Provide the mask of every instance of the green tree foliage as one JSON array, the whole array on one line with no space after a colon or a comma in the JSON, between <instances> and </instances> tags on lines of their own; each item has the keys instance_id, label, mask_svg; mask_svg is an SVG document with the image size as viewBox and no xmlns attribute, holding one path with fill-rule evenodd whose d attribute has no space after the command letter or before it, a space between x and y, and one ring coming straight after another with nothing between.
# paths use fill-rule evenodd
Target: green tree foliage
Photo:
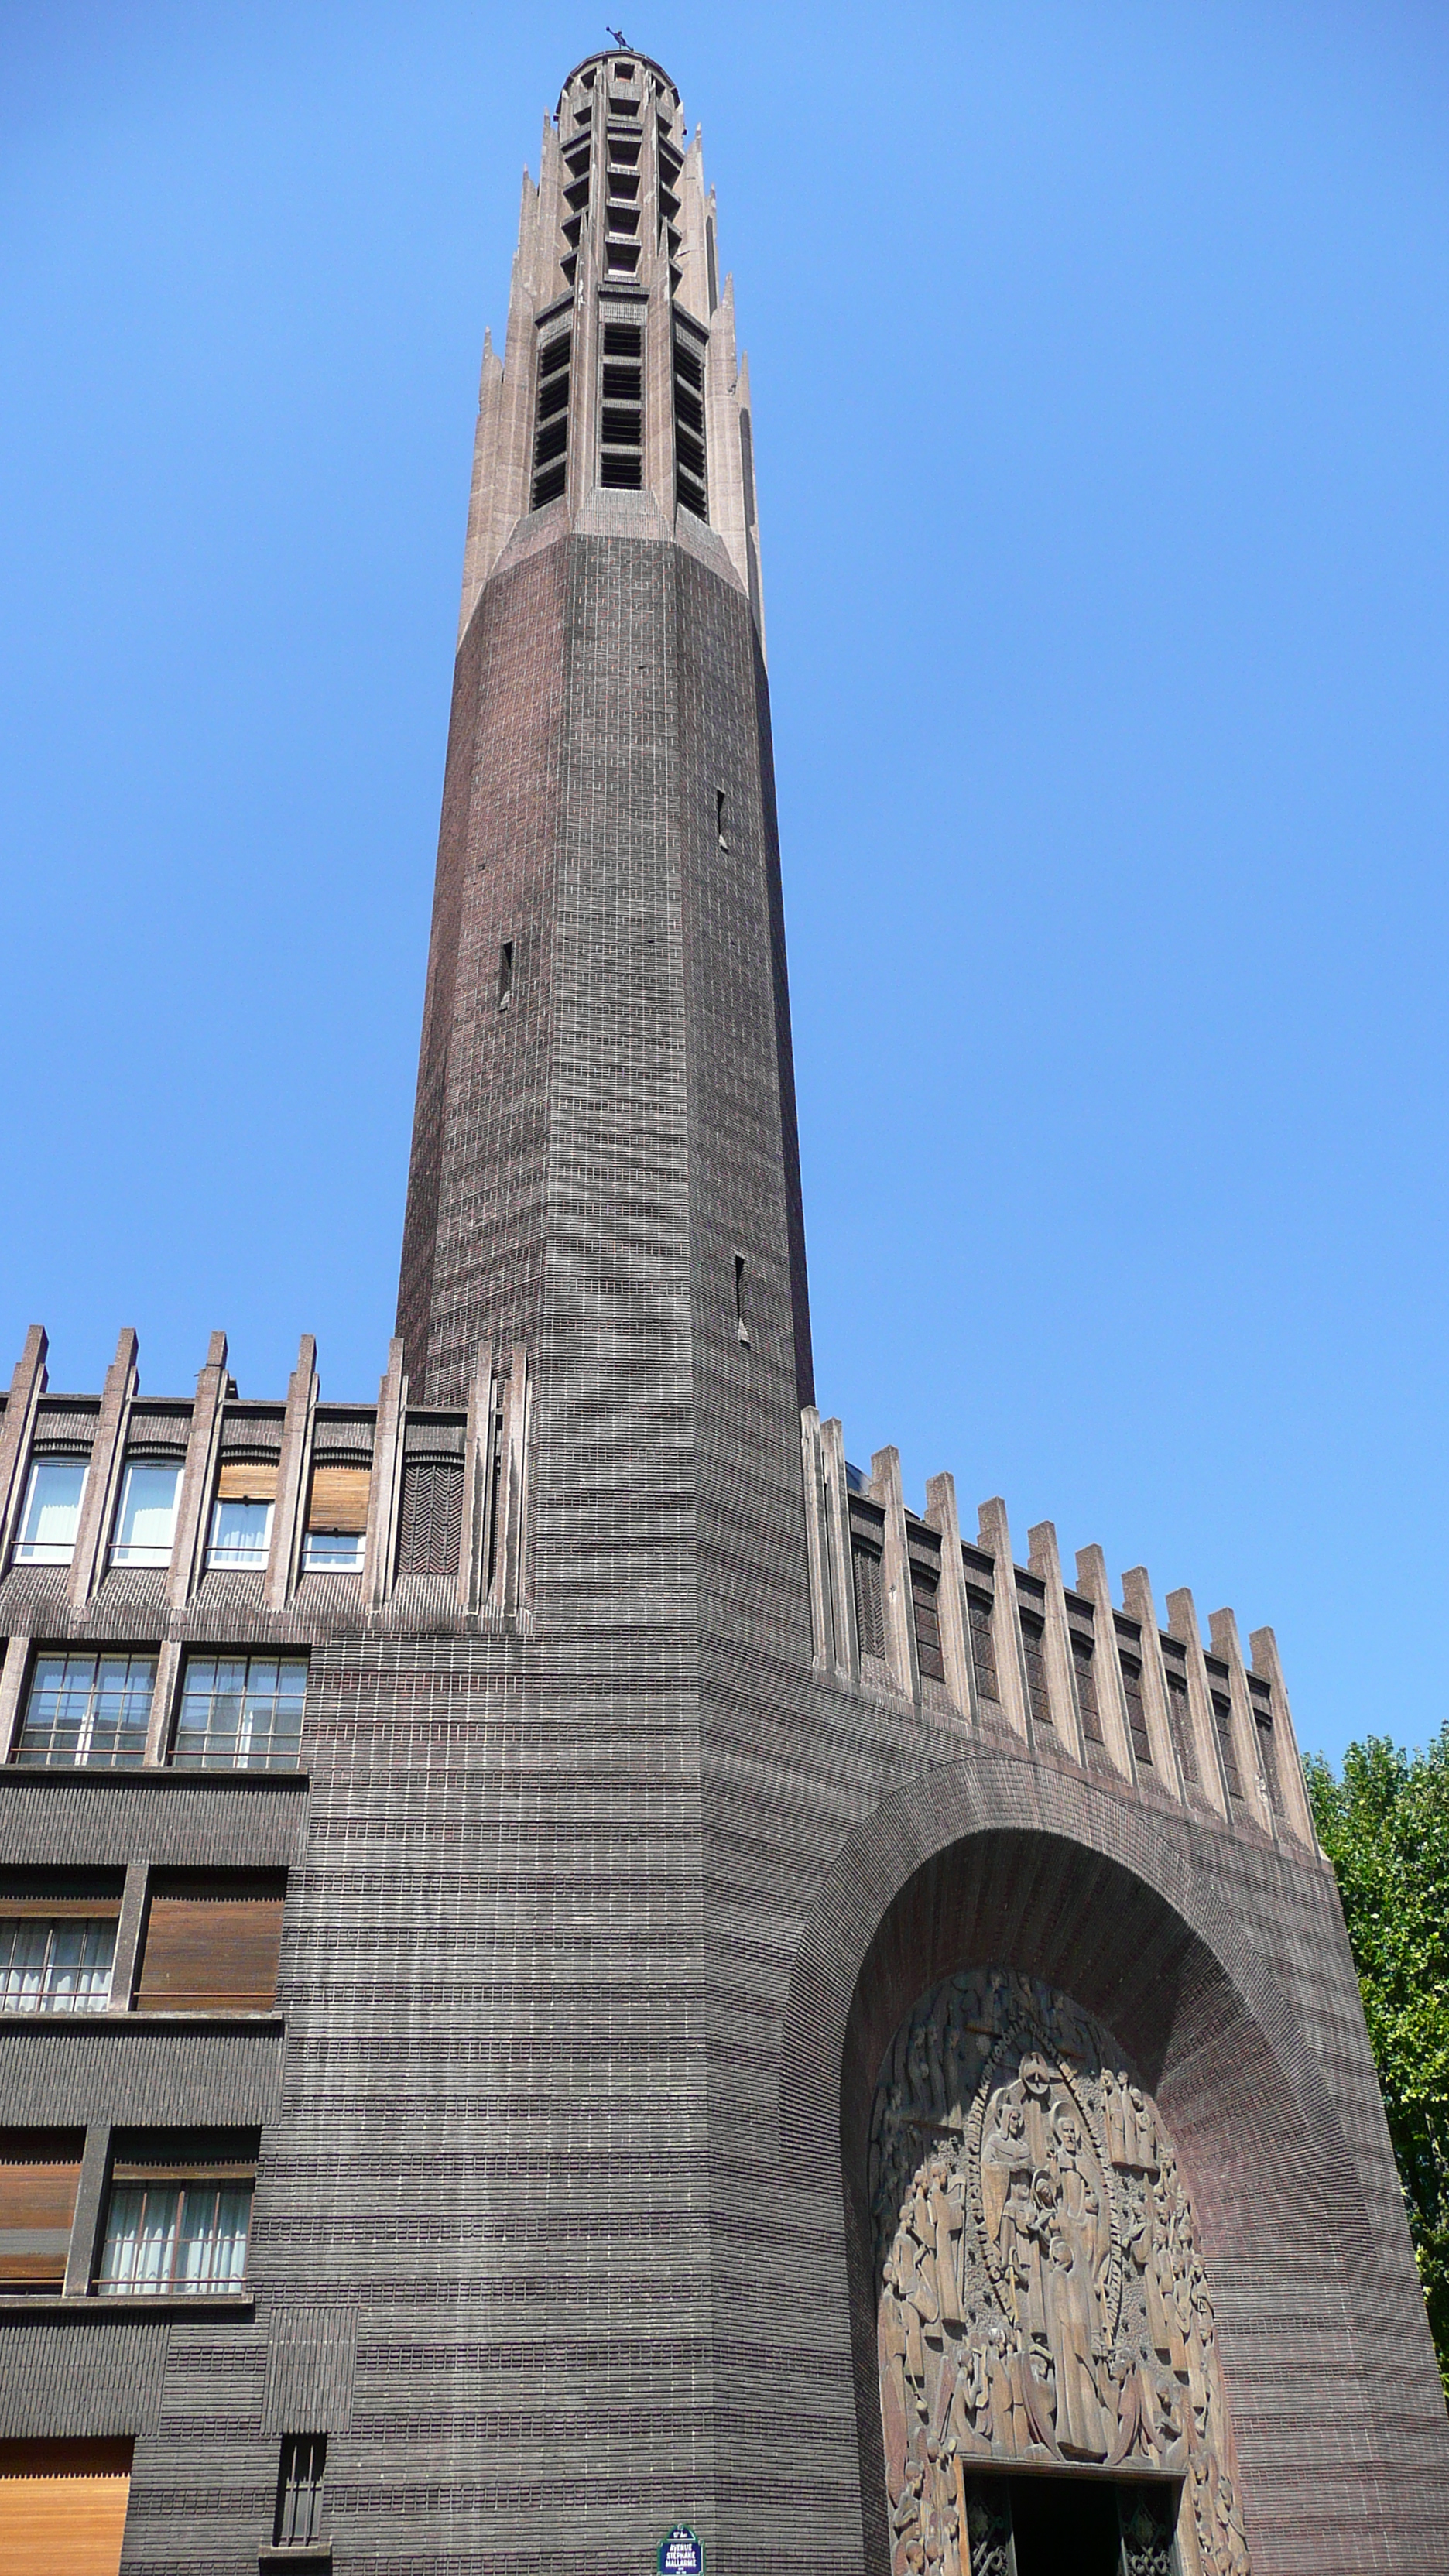
<instances>
[{"instance_id":1,"label":"green tree foliage","mask_svg":"<svg viewBox=\"0 0 1449 2576\"><path fill-rule=\"evenodd\" d=\"M1449 2398L1449 1729L1448 1725L1426 1749L1409 1754L1382 1737L1349 1746L1340 1779L1321 1756L1309 1756L1305 1768L1317 1833L1336 1874L1442 2378Z\"/></svg>"}]
</instances>

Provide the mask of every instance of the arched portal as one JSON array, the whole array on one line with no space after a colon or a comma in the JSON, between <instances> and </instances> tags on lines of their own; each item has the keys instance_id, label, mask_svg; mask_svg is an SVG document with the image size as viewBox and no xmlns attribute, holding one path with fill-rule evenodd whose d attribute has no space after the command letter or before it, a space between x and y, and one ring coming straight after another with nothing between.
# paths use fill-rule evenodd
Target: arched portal
<instances>
[{"instance_id":1,"label":"arched portal","mask_svg":"<svg viewBox=\"0 0 1449 2576\"><path fill-rule=\"evenodd\" d=\"M877 2361L893 2576L1034 2576L1060 2564L1122 2576L1250 2576L1207 2265L1171 2134L1138 2066L1107 2026L1043 1979L993 1965L953 1973L929 1987L899 2024L876 2080L869 2144L869 2193L877 2304Z\"/></svg>"}]
</instances>

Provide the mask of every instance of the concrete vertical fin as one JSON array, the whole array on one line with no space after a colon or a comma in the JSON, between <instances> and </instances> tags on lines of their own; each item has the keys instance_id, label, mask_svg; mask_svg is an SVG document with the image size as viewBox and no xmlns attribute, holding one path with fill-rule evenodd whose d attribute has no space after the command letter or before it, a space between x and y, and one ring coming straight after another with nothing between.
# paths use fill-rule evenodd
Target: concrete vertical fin
<instances>
[{"instance_id":1,"label":"concrete vertical fin","mask_svg":"<svg viewBox=\"0 0 1449 2576\"><path fill-rule=\"evenodd\" d=\"M1235 1738L1245 1750L1251 1767L1242 1773L1259 1817L1275 1840L1280 1839L1288 1821L1277 1812L1265 1772L1236 1620L1231 1608L1209 1614L1210 1641L1214 1655L1226 1664ZM1280 1798L1284 1795L1279 1767Z\"/></svg>"},{"instance_id":2,"label":"concrete vertical fin","mask_svg":"<svg viewBox=\"0 0 1449 2576\"><path fill-rule=\"evenodd\" d=\"M1280 1754L1280 1779L1289 1816L1290 1830L1313 1851L1319 1848L1303 1772L1299 1749L1275 1633L1269 1626L1250 1633L1251 1671L1270 1683L1275 1734Z\"/></svg>"},{"instance_id":3,"label":"concrete vertical fin","mask_svg":"<svg viewBox=\"0 0 1449 2576\"><path fill-rule=\"evenodd\" d=\"M21 1357L13 1373L0 1432L0 1574L8 1565L24 1504L38 1403L47 1386L46 1360L48 1345L45 1329L36 1323L28 1329Z\"/></svg>"},{"instance_id":4,"label":"concrete vertical fin","mask_svg":"<svg viewBox=\"0 0 1449 2576\"><path fill-rule=\"evenodd\" d=\"M1066 1612L1064 1586L1055 1524L1047 1521L1028 1529L1029 1566L1044 1586L1044 1646L1049 1699L1058 1734L1085 1769L1087 1760L1085 1732Z\"/></svg>"},{"instance_id":5,"label":"concrete vertical fin","mask_svg":"<svg viewBox=\"0 0 1449 2576\"><path fill-rule=\"evenodd\" d=\"M479 1346L469 1387L465 1449L465 1476L460 1548L459 1582L462 1605L469 1614L476 1614L483 1600L486 1583L488 1525L491 1494L496 1400L491 1345L486 1341Z\"/></svg>"},{"instance_id":6,"label":"concrete vertical fin","mask_svg":"<svg viewBox=\"0 0 1449 2576\"><path fill-rule=\"evenodd\" d=\"M502 1396L502 1474L497 1508L500 1524L492 1538L493 1572L489 1598L498 1610L515 1609L522 1604L526 1554L526 1464L529 1390L526 1355L520 1347L511 1352L509 1377Z\"/></svg>"},{"instance_id":7,"label":"concrete vertical fin","mask_svg":"<svg viewBox=\"0 0 1449 2576\"><path fill-rule=\"evenodd\" d=\"M268 1608L283 1609L292 1598L298 1578L304 1537L312 1444L318 1393L315 1337L305 1333L301 1338L297 1365L290 1379L284 1415L270 1546L263 1595Z\"/></svg>"},{"instance_id":8,"label":"concrete vertical fin","mask_svg":"<svg viewBox=\"0 0 1449 2576\"><path fill-rule=\"evenodd\" d=\"M133 1328L122 1329L116 1353L105 1378L66 1591L72 1608L83 1609L91 1602L102 1575L119 1493L128 1420L137 1385L137 1337Z\"/></svg>"},{"instance_id":9,"label":"concrete vertical fin","mask_svg":"<svg viewBox=\"0 0 1449 2576\"><path fill-rule=\"evenodd\" d=\"M831 1586L836 1610L835 1669L839 1680L858 1684L861 1670L850 1545L847 1470L842 1423L835 1417L822 1422L820 1440L827 1551L831 1570Z\"/></svg>"},{"instance_id":10,"label":"concrete vertical fin","mask_svg":"<svg viewBox=\"0 0 1449 2576\"><path fill-rule=\"evenodd\" d=\"M228 1387L226 1335L219 1331L211 1333L206 1364L197 1377L166 1595L169 1608L184 1609L192 1597L204 1570L207 1528L219 1454L223 1410Z\"/></svg>"},{"instance_id":11,"label":"concrete vertical fin","mask_svg":"<svg viewBox=\"0 0 1449 2576\"><path fill-rule=\"evenodd\" d=\"M367 1610L384 1609L392 1591L399 1529L408 1381L404 1368L405 1343L400 1335L389 1342L388 1365L380 1384L364 1552L363 1597Z\"/></svg>"},{"instance_id":12,"label":"concrete vertical fin","mask_svg":"<svg viewBox=\"0 0 1449 2576\"><path fill-rule=\"evenodd\" d=\"M1030 1743L1028 1685L1007 1513L1004 1500L996 1496L980 1505L978 1518L979 1546L993 1557L992 1639L1003 1713L1010 1728L1024 1743Z\"/></svg>"},{"instance_id":13,"label":"concrete vertical fin","mask_svg":"<svg viewBox=\"0 0 1449 2576\"><path fill-rule=\"evenodd\" d=\"M1188 1802L1187 1789L1172 1729L1168 1685L1155 1606L1147 1569L1139 1567L1128 1570L1122 1578L1124 1610L1139 1624L1144 1715L1158 1778L1185 1806ZM1204 1776L1204 1792L1221 1814L1226 1812L1215 1761Z\"/></svg>"},{"instance_id":14,"label":"concrete vertical fin","mask_svg":"<svg viewBox=\"0 0 1449 2576\"><path fill-rule=\"evenodd\" d=\"M899 1452L893 1445L872 1454L870 1494L884 1509L882 1580L888 1668L898 1690L919 1702L920 1687L904 1501Z\"/></svg>"},{"instance_id":15,"label":"concrete vertical fin","mask_svg":"<svg viewBox=\"0 0 1449 2576\"><path fill-rule=\"evenodd\" d=\"M1102 1548L1094 1544L1076 1552L1077 1590L1093 1604L1094 1674L1105 1749L1114 1768L1128 1781L1137 1782L1137 1771L1118 1651L1111 1589Z\"/></svg>"},{"instance_id":16,"label":"concrete vertical fin","mask_svg":"<svg viewBox=\"0 0 1449 2576\"><path fill-rule=\"evenodd\" d=\"M926 1482L927 1522L939 1532L941 1543L941 1568L938 1603L942 1655L947 1690L958 1711L973 1724L977 1718L974 1668L970 1650L969 1625L957 1501L953 1475L944 1471Z\"/></svg>"},{"instance_id":17,"label":"concrete vertical fin","mask_svg":"<svg viewBox=\"0 0 1449 2576\"><path fill-rule=\"evenodd\" d=\"M1219 1738L1194 1602L1190 1589L1182 1587L1167 1594L1168 1632L1184 1649L1190 1720L1200 1780L1219 1784L1222 1812L1231 1821L1234 1816L1234 1803ZM1235 1729L1232 1741L1245 1802L1252 1800L1257 1773L1256 1752L1239 1741ZM1248 1811L1259 1821L1254 1800Z\"/></svg>"},{"instance_id":18,"label":"concrete vertical fin","mask_svg":"<svg viewBox=\"0 0 1449 2576\"><path fill-rule=\"evenodd\" d=\"M817 1408L805 1407L801 1414L802 1487L812 1634L812 1666L822 1672L834 1669L836 1644L831 1585L820 1418Z\"/></svg>"}]
</instances>

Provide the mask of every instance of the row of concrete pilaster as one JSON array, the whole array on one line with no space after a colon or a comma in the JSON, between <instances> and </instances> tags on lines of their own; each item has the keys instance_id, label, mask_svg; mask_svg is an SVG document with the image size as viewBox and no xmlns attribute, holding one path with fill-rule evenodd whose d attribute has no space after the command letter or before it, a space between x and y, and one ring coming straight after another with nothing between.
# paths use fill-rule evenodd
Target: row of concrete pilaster
<instances>
[{"instance_id":1,"label":"row of concrete pilaster","mask_svg":"<svg viewBox=\"0 0 1449 2576\"><path fill-rule=\"evenodd\" d=\"M1002 1725L1033 1750L1045 1732L1033 1720L1021 1595L1040 1596L1051 1743L1087 1767L1091 1759L1055 1527L1047 1521L1030 1530L1027 1567L1015 1568L1005 1503L997 1497L980 1505L976 1544L962 1541L954 1479L944 1472L927 1482L925 1515L918 1521L905 1507L898 1450L877 1451L860 1490L880 1512L886 1653L883 1661L862 1652L852 1560L848 1475L841 1424L808 1407L802 1415L802 1455L816 1669L847 1689L886 1688L933 1714L972 1725ZM1072 1609L1090 1621L1101 1757L1122 1782L1142 1790L1149 1770L1154 1788L1232 1824L1244 1823L1311 1854L1316 1844L1274 1633L1269 1627L1253 1632L1248 1667L1232 1610L1213 1612L1205 1649L1191 1592L1184 1587L1167 1595L1168 1626L1160 1631L1148 1573L1139 1566L1123 1576L1121 1611L1114 1606L1103 1550L1093 1545L1078 1551ZM945 1686L922 1680L911 1578L911 1527L939 1539L938 1617ZM983 1702L971 1646L969 1594L988 1592L998 1700ZM1121 1657L1124 1643L1139 1660L1149 1760L1141 1761L1134 1747ZM1260 1757L1252 1680L1271 1711L1280 1797L1275 1804ZM1242 1797L1235 1797L1214 1708L1208 1652L1226 1680L1229 1738ZM1171 1718L1168 1657L1185 1677L1190 1752L1180 1746Z\"/></svg>"}]
</instances>

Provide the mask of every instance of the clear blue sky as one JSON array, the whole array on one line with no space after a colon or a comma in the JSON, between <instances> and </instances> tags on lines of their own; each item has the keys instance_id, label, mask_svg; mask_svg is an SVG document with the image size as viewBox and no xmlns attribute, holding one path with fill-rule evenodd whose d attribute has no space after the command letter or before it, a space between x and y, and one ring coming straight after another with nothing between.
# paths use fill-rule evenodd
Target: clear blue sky
<instances>
[{"instance_id":1,"label":"clear blue sky","mask_svg":"<svg viewBox=\"0 0 1449 2576\"><path fill-rule=\"evenodd\" d=\"M1198 1598L1279 1630L1302 1741L1332 1749L1370 1728L1419 1742L1443 1721L1446 820L1449 816L1449 18L1441 8L1268 0L955 0L950 7L671 7L623 23L676 77L704 139L754 383L819 1392L857 1459L897 1441L911 1494L949 1465L966 1506L1004 1492L1019 1553L1036 1518ZM1 832L5 857L0 1361L45 1320L55 1385L96 1385L123 1321L139 1328L144 1385L187 1390L220 1323L244 1392L280 1391L301 1329L318 1333L324 1394L373 1391L392 1318L478 360L484 322L502 332L520 172L567 67L605 37L584 12L422 0L42 7L0 7Z\"/></svg>"}]
</instances>

